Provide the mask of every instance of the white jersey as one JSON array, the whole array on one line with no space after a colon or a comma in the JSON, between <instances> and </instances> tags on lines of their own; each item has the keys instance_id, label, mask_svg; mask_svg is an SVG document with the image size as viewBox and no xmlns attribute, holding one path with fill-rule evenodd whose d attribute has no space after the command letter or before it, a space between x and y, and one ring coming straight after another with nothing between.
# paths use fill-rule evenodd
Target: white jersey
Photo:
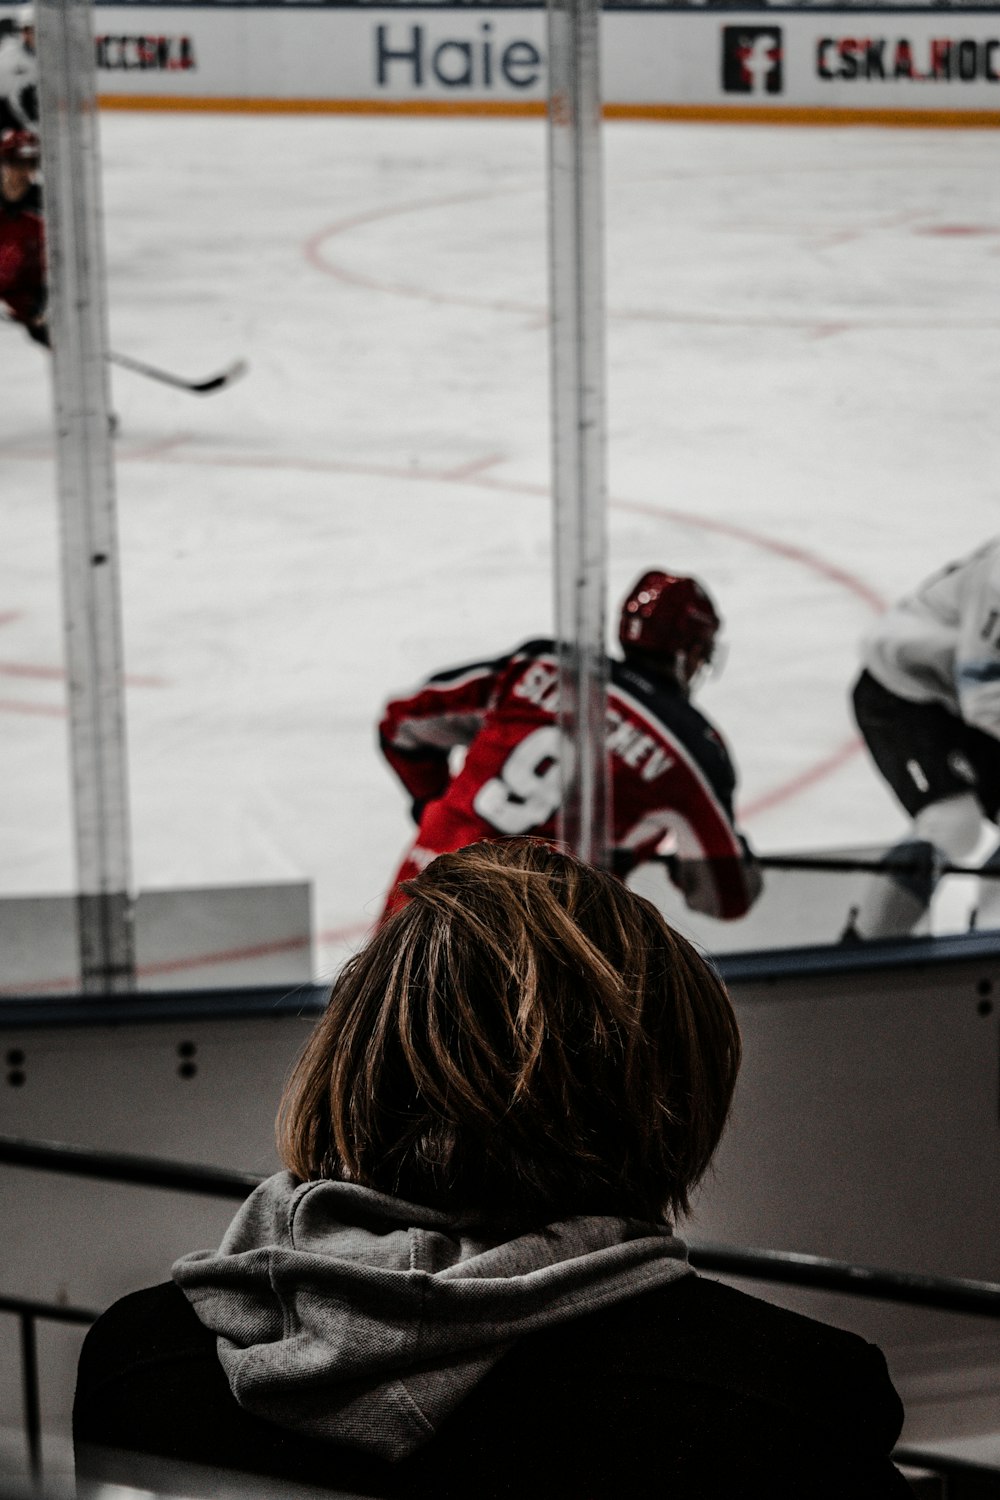
<instances>
[{"instance_id":1,"label":"white jersey","mask_svg":"<svg viewBox=\"0 0 1000 1500\"><path fill-rule=\"evenodd\" d=\"M970 724L1000 738L1000 538L994 538L967 557L946 566L889 609L863 639L862 663L876 680L895 695L914 702L938 702Z\"/></svg>"},{"instance_id":2,"label":"white jersey","mask_svg":"<svg viewBox=\"0 0 1000 1500\"><path fill-rule=\"evenodd\" d=\"M0 97L5 103L10 114L23 129L37 130L37 107L35 102L38 78L37 60L34 54L26 49L17 35L7 35L0 43Z\"/></svg>"}]
</instances>

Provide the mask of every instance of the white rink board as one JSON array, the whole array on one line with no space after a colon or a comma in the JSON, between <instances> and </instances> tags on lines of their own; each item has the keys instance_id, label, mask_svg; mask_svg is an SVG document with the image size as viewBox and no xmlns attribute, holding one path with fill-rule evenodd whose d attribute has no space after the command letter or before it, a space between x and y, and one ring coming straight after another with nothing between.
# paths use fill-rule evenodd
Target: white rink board
<instances>
[{"instance_id":1,"label":"white rink board","mask_svg":"<svg viewBox=\"0 0 1000 1500\"><path fill-rule=\"evenodd\" d=\"M103 98L254 101L376 105L542 107L547 96L545 10L466 7L339 9L96 6L99 90ZM723 12L638 11L602 14L602 88L607 107L633 110L683 108L944 111L994 111L1000 99L1000 15L995 12Z\"/></svg>"},{"instance_id":2,"label":"white rink board","mask_svg":"<svg viewBox=\"0 0 1000 1500\"><path fill-rule=\"evenodd\" d=\"M187 990L203 985L215 987L296 983L312 978L311 894L308 882L283 883L138 892L133 910L135 954L139 990ZM70 994L80 988L76 900L70 895L0 897L0 995Z\"/></svg>"}]
</instances>

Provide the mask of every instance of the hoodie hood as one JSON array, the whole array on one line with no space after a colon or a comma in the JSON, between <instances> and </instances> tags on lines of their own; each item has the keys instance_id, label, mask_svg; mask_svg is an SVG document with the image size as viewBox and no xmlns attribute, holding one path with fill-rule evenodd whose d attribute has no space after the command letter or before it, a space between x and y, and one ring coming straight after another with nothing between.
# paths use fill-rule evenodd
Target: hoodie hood
<instances>
[{"instance_id":1,"label":"hoodie hood","mask_svg":"<svg viewBox=\"0 0 1000 1500\"><path fill-rule=\"evenodd\" d=\"M309 1436L348 1445L395 1462L430 1440L442 1422L518 1338L639 1294L688 1273L685 1245L666 1226L612 1217L574 1217L504 1240L477 1219L429 1210L353 1184L325 1180L303 1184L281 1172L260 1185L238 1212L217 1251L198 1251L178 1259L171 1272L202 1323L217 1335L218 1355L237 1403L258 1417Z\"/></svg>"}]
</instances>

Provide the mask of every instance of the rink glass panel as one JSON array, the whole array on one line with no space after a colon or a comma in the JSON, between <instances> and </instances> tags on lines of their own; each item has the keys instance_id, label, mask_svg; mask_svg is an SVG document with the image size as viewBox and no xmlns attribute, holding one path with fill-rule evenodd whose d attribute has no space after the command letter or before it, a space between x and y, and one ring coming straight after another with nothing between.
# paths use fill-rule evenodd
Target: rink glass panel
<instances>
[{"instance_id":1,"label":"rink glass panel","mask_svg":"<svg viewBox=\"0 0 1000 1500\"><path fill-rule=\"evenodd\" d=\"M114 113L101 116L112 346L195 377L246 355L249 377L216 397L197 397L114 371L132 815L137 888L143 892L310 887L312 974L327 977L364 936L412 832L405 795L379 757L374 732L384 700L439 668L502 651L552 628L543 120L192 115ZM884 848L906 822L856 746L847 700L861 632L884 603L994 529L993 352L995 345L996 137L989 132L806 129L613 122L606 127L609 468L609 616L640 569L659 565L703 576L726 619L727 662L698 697L729 743L740 773L740 823L762 853ZM4 620L5 898L67 897L71 881L48 387L42 350L5 331L2 507L19 562ZM704 930L673 905L663 871L648 870L641 885L712 949L834 940L851 902L849 877L775 875L756 918ZM945 894L940 927L961 930L973 900ZM237 941L198 947L184 938L175 959L240 949ZM65 981L65 967L44 957L37 980ZM245 947L260 937L248 914Z\"/></svg>"}]
</instances>

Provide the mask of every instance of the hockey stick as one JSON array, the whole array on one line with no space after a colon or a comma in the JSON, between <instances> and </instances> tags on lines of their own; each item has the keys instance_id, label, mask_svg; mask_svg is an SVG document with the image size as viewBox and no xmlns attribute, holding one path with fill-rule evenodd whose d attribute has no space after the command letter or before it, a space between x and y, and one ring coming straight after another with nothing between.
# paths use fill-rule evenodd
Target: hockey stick
<instances>
[{"instance_id":1,"label":"hockey stick","mask_svg":"<svg viewBox=\"0 0 1000 1500\"><path fill-rule=\"evenodd\" d=\"M888 865L884 859L840 858L834 856L760 855L755 857L755 863L762 869L821 873L922 874L929 868L928 863L913 859L894 861ZM938 875L966 875L989 880L1000 878L1000 865L974 867L945 861L933 866ZM646 861L669 865L673 856L654 853Z\"/></svg>"},{"instance_id":2,"label":"hockey stick","mask_svg":"<svg viewBox=\"0 0 1000 1500\"><path fill-rule=\"evenodd\" d=\"M884 859L844 858L815 856L791 856L765 855L759 857L758 862L763 869L841 873L902 874L922 874L929 868L929 862L916 859L901 859L890 863ZM932 866L938 875L961 875L987 879L1000 878L1000 866L968 866L945 860Z\"/></svg>"},{"instance_id":3,"label":"hockey stick","mask_svg":"<svg viewBox=\"0 0 1000 1500\"><path fill-rule=\"evenodd\" d=\"M246 359L237 359L219 373L199 381L190 381L169 371L137 360L132 357L109 351L106 356L108 362L168 385L197 394L207 394L226 388L244 375L249 368ZM6 308L0 308L0 320L9 324L19 324L20 320L15 318Z\"/></svg>"},{"instance_id":4,"label":"hockey stick","mask_svg":"<svg viewBox=\"0 0 1000 1500\"><path fill-rule=\"evenodd\" d=\"M209 394L228 387L247 372L248 366L246 359L237 359L219 373L198 381L191 381L163 369L115 352L109 352L106 356L109 362L173 387L197 394Z\"/></svg>"}]
</instances>

